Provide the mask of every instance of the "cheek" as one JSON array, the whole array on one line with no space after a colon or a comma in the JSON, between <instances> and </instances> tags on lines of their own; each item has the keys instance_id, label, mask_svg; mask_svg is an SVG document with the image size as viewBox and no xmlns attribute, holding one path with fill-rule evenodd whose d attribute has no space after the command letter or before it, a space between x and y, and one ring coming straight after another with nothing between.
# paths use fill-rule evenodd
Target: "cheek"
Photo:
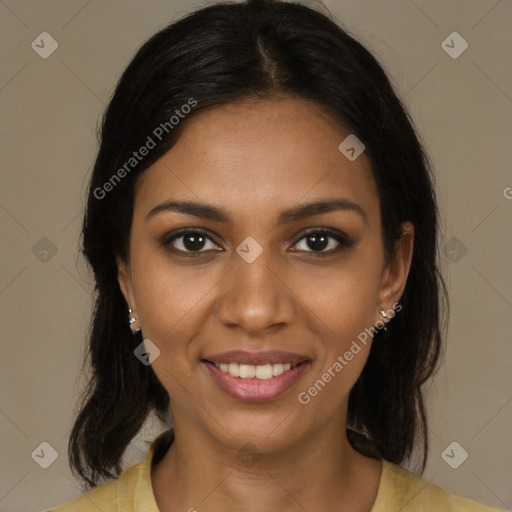
<instances>
[{"instance_id":1,"label":"cheek","mask_svg":"<svg viewBox=\"0 0 512 512\"><path fill-rule=\"evenodd\" d=\"M369 259L361 256L339 273L339 278L330 280L328 285L318 292L314 302L308 305L316 311L317 325L326 325L329 329L323 329L322 350L319 355L319 367L315 378L326 382L332 393L339 397L345 396L357 380L365 365L370 351L378 299L380 279L380 268ZM331 393L325 393L326 397Z\"/></svg>"},{"instance_id":2,"label":"cheek","mask_svg":"<svg viewBox=\"0 0 512 512\"><path fill-rule=\"evenodd\" d=\"M154 249L142 251L133 255L132 264L135 297L138 312L144 335L159 340L172 339L175 335L174 331L183 330L189 316L194 316L200 309L214 283L212 272L184 266L172 265L164 251Z\"/></svg>"},{"instance_id":3,"label":"cheek","mask_svg":"<svg viewBox=\"0 0 512 512\"><path fill-rule=\"evenodd\" d=\"M332 343L342 349L342 345L355 338L360 332L374 324L378 298L380 279L380 269L370 261L366 262L364 256L358 254L346 265L326 275L321 279L303 283L311 291L302 298L309 308L315 312L316 317L328 327L329 337ZM312 287L311 282L315 283Z\"/></svg>"},{"instance_id":4,"label":"cheek","mask_svg":"<svg viewBox=\"0 0 512 512\"><path fill-rule=\"evenodd\" d=\"M311 406L314 411L314 416L323 421L338 410L347 399L350 391L359 377L367 361L372 342L372 329L374 321L376 297L374 281L370 279L367 273L361 276L354 272L350 278L346 277L337 281L335 286L331 284L329 291L318 295L315 321L317 326L313 328L317 334L322 332L321 347L319 351L316 370L298 391L297 398L301 404Z\"/></svg>"},{"instance_id":5,"label":"cheek","mask_svg":"<svg viewBox=\"0 0 512 512\"><path fill-rule=\"evenodd\" d=\"M215 282L208 282L208 275L194 277L194 270L174 267L160 257L154 255L139 259L139 273L134 260L133 267L135 297L144 338L149 339L159 348L161 354L151 363L156 375L175 403L186 405L190 397L185 390L192 386L187 381L191 371L191 365L198 365L197 354L192 352L195 345L189 342L199 336L204 321L200 319L207 314L205 310L208 294Z\"/></svg>"}]
</instances>

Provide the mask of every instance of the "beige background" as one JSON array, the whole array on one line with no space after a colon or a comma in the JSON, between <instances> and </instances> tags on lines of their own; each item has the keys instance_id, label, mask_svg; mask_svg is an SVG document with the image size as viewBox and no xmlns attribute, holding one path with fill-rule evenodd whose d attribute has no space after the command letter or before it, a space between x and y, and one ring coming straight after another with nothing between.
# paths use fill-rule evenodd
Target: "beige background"
<instances>
[{"instance_id":1,"label":"beige background","mask_svg":"<svg viewBox=\"0 0 512 512\"><path fill-rule=\"evenodd\" d=\"M80 0L0 0L0 30L1 54L0 91L2 164L0 198L0 226L3 248L0 258L0 305L2 340L0 380L0 512L42 511L81 494L68 468L66 455L68 435L81 382L78 376L91 304L92 281L77 249L86 184L97 150L96 128L118 76L143 42L178 16L204 3L181 0L120 1ZM440 202L446 219L444 243L456 237L450 259L446 258L445 271L451 295L452 311L445 365L437 376L431 399L431 452L424 477L452 492L510 511L512 506L512 338L510 328L512 301L511 249L512 179L510 152L512 137L511 0L398 0L390 1L326 0L325 4L338 20L373 51L394 79L397 90L408 106L435 164ZM126 464L140 460L150 439L165 426L148 424L126 457ZM440 455L455 440L470 455L458 469L451 469ZM455 30L470 44L467 50L454 60L440 45ZM58 459L45 470L30 456L43 441L58 451ZM44 31L58 41L58 49L45 60L30 45ZM460 458L461 448L456 447L452 459Z\"/></svg>"}]
</instances>

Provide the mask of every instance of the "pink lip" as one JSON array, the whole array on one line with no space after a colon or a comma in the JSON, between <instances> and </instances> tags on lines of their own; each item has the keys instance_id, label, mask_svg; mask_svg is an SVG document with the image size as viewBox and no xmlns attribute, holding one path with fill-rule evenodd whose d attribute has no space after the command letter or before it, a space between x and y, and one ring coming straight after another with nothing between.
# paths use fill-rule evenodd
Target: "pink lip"
<instances>
[{"instance_id":1,"label":"pink lip","mask_svg":"<svg viewBox=\"0 0 512 512\"><path fill-rule=\"evenodd\" d=\"M203 364L207 367L214 380L221 389L230 396L235 399L247 402L260 402L272 400L283 394L295 385L305 370L309 365L309 361L302 360L303 362L295 367L283 372L281 375L266 380L262 380L254 378L245 379L240 377L234 377L228 373L224 372L218 368L211 362L203 360ZM231 357L230 362L239 362ZM240 364L257 364L251 363L243 362ZM268 359L258 364L265 364ZM229 362L226 360L223 361L219 359L218 362ZM284 362L290 362L289 358ZM285 360L281 360L274 363L281 362ZM244 361L248 361L245 357Z\"/></svg>"},{"instance_id":2,"label":"pink lip","mask_svg":"<svg viewBox=\"0 0 512 512\"><path fill-rule=\"evenodd\" d=\"M308 357L304 355L276 350L252 353L239 350L235 350L204 357L205 360L211 362L219 364L224 363L228 364L232 362L240 364L254 365L286 363L297 364L308 360Z\"/></svg>"}]
</instances>

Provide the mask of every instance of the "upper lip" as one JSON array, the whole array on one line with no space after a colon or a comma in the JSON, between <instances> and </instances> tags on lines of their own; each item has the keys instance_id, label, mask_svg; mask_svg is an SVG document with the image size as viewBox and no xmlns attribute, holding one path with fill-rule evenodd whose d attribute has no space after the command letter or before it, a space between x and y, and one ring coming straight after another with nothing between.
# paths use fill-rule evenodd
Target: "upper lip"
<instances>
[{"instance_id":1,"label":"upper lip","mask_svg":"<svg viewBox=\"0 0 512 512\"><path fill-rule=\"evenodd\" d=\"M309 360L307 356L295 353L280 351L276 350L255 352L249 352L238 350L234 350L205 357L204 359L211 362L219 364L224 363L226 364L233 363L252 365L274 364L285 363L297 364L301 362Z\"/></svg>"}]
</instances>

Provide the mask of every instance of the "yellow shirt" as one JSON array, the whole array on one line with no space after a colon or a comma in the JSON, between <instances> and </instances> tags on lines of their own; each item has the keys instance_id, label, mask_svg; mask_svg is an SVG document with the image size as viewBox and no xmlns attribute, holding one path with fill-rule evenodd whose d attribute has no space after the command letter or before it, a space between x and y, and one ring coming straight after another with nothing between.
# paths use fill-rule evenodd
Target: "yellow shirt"
<instances>
[{"instance_id":1,"label":"yellow shirt","mask_svg":"<svg viewBox=\"0 0 512 512\"><path fill-rule=\"evenodd\" d=\"M122 471L118 478L97 487L77 498L48 512L117 512L160 512L153 493L150 472L153 459L157 461L164 455L173 439L174 431L170 429L158 436L150 446L143 462L131 466ZM382 471L376 500L371 512L505 512L479 504L474 501L451 495L440 487L429 483L398 465L382 460Z\"/></svg>"}]
</instances>

